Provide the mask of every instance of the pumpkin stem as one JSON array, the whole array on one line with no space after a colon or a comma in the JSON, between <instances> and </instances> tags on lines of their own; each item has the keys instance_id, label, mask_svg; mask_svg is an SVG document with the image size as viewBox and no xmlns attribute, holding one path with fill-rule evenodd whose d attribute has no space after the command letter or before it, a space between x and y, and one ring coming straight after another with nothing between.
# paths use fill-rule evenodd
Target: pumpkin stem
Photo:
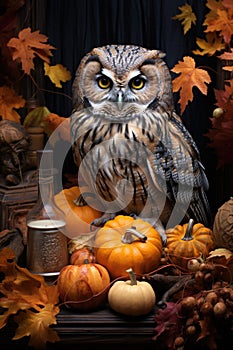
<instances>
[{"instance_id":1,"label":"pumpkin stem","mask_svg":"<svg viewBox=\"0 0 233 350\"><path fill-rule=\"evenodd\" d=\"M142 233L138 231L137 231L135 226L131 226L133 227L126 229L125 233L124 234L121 239L122 243L129 244L127 243L132 243L135 239L134 240L133 235L137 237L140 240L144 242L147 240L147 236Z\"/></svg>"},{"instance_id":2,"label":"pumpkin stem","mask_svg":"<svg viewBox=\"0 0 233 350\"><path fill-rule=\"evenodd\" d=\"M193 240L192 231L192 229L194 224L194 220L192 219L190 219L187 226L186 231L182 239L182 240L186 241Z\"/></svg>"},{"instance_id":3,"label":"pumpkin stem","mask_svg":"<svg viewBox=\"0 0 233 350\"><path fill-rule=\"evenodd\" d=\"M131 285L137 285L137 281L136 276L132 268L127 269L126 271L129 275L131 281Z\"/></svg>"}]
</instances>

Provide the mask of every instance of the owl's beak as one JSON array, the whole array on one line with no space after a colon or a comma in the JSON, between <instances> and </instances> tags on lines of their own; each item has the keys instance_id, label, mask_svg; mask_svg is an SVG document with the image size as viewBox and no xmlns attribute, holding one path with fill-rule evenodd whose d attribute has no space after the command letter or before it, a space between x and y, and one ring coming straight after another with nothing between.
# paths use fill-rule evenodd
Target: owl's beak
<instances>
[{"instance_id":1,"label":"owl's beak","mask_svg":"<svg viewBox=\"0 0 233 350\"><path fill-rule=\"evenodd\" d=\"M117 104L120 111L123 107L123 92L120 90L117 94Z\"/></svg>"}]
</instances>

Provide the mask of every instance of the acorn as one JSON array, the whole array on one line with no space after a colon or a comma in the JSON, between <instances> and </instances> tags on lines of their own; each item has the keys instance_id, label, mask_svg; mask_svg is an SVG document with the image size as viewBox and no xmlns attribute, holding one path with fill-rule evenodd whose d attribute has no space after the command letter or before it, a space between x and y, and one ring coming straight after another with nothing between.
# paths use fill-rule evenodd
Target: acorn
<instances>
[{"instance_id":1,"label":"acorn","mask_svg":"<svg viewBox=\"0 0 233 350\"><path fill-rule=\"evenodd\" d=\"M213 117L215 118L219 118L224 114L224 110L223 109L219 107L219 108L214 109L213 113Z\"/></svg>"}]
</instances>

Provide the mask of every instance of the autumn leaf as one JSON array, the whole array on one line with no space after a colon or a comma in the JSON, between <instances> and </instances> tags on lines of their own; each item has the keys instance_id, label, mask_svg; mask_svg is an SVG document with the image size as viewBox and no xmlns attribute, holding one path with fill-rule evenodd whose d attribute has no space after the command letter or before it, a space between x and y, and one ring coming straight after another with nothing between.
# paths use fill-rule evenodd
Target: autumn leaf
<instances>
[{"instance_id":1,"label":"autumn leaf","mask_svg":"<svg viewBox=\"0 0 233 350\"><path fill-rule=\"evenodd\" d=\"M30 111L26 116L23 123L23 126L26 128L33 126L37 126L44 127L45 123L44 122L45 117L50 114L50 112L47 107L44 106L40 106Z\"/></svg>"},{"instance_id":2,"label":"autumn leaf","mask_svg":"<svg viewBox=\"0 0 233 350\"><path fill-rule=\"evenodd\" d=\"M179 315L180 305L172 302L168 302L167 301L165 309L160 309L156 312L155 319L156 326L154 330L156 334L153 338L153 340L158 341L156 340L161 340L164 345L166 345L166 349L171 350L175 349L173 348L175 338L179 335L180 329L180 320Z\"/></svg>"},{"instance_id":3,"label":"autumn leaf","mask_svg":"<svg viewBox=\"0 0 233 350\"><path fill-rule=\"evenodd\" d=\"M61 88L62 88L61 82L65 82L70 80L71 78L71 74L63 65L59 64L58 64L54 66L49 66L45 61L44 65L44 69L45 73L55 85L56 87Z\"/></svg>"},{"instance_id":4,"label":"autumn leaf","mask_svg":"<svg viewBox=\"0 0 233 350\"><path fill-rule=\"evenodd\" d=\"M207 24L207 28L204 32L219 32L219 34L224 40L225 44L230 44L233 31L233 19L230 11L222 10L218 9L217 12L217 17L218 18L203 22Z\"/></svg>"},{"instance_id":5,"label":"autumn leaf","mask_svg":"<svg viewBox=\"0 0 233 350\"><path fill-rule=\"evenodd\" d=\"M222 4L225 8L233 10L233 4L232 0L222 0Z\"/></svg>"},{"instance_id":6,"label":"autumn leaf","mask_svg":"<svg viewBox=\"0 0 233 350\"><path fill-rule=\"evenodd\" d=\"M181 21L181 23L183 27L184 34L186 34L190 29L192 24L196 24L196 16L194 12L193 14L192 8L189 4L185 4L185 5L178 7L181 12L181 13L174 16L171 18L173 19Z\"/></svg>"},{"instance_id":7,"label":"autumn leaf","mask_svg":"<svg viewBox=\"0 0 233 350\"><path fill-rule=\"evenodd\" d=\"M181 113L183 113L189 101L193 101L193 93L192 91L193 87L197 87L203 94L207 95L207 84L211 83L211 79L209 75L205 70L201 69L195 67L195 62L193 58L189 56L183 57L183 61L179 61L174 67L171 71L175 73L180 73L180 76L176 77L172 82L173 86L173 91L177 93L180 89L180 97L179 101L181 108Z\"/></svg>"},{"instance_id":8,"label":"autumn leaf","mask_svg":"<svg viewBox=\"0 0 233 350\"><path fill-rule=\"evenodd\" d=\"M52 329L49 326L56 323L56 315L59 311L58 307L51 304L47 304L39 313L35 313L29 310L21 311L18 315L14 317L14 321L18 323L18 327L15 333L15 336L11 339L15 340L19 339L25 336L30 336L29 345L36 349L45 349L47 341L54 343L59 340L57 333Z\"/></svg>"},{"instance_id":9,"label":"autumn leaf","mask_svg":"<svg viewBox=\"0 0 233 350\"><path fill-rule=\"evenodd\" d=\"M233 92L233 79L232 79L228 82L230 83L225 84L224 89L222 90L214 89L214 92L216 100L217 101L216 105L221 108L225 111L225 114L224 118L227 118L231 119L233 114L233 98L232 100Z\"/></svg>"},{"instance_id":10,"label":"autumn leaf","mask_svg":"<svg viewBox=\"0 0 233 350\"><path fill-rule=\"evenodd\" d=\"M224 49L225 49L225 44L222 40L222 39L218 37L216 33L207 33L206 38L206 40L198 38L197 37L196 42L200 49L202 49L202 51L198 50L193 50L192 52L197 55L207 55L211 56L215 54L217 52L215 51L220 51Z\"/></svg>"},{"instance_id":11,"label":"autumn leaf","mask_svg":"<svg viewBox=\"0 0 233 350\"><path fill-rule=\"evenodd\" d=\"M25 336L30 336L29 344L36 347L42 348L47 341L53 342L58 340L58 337L54 330L50 329L50 325L56 323L56 315L59 311L59 295L57 285L47 285L43 276L33 274L26 268L22 268L13 260L15 256L13 252L8 248L3 248L0 252L0 271L4 276L0 284L0 292L1 296L0 301L0 328L3 328L7 323L10 316L17 314L15 320L19 326L16 331L15 336L11 339L18 339Z\"/></svg>"},{"instance_id":12,"label":"autumn leaf","mask_svg":"<svg viewBox=\"0 0 233 350\"><path fill-rule=\"evenodd\" d=\"M8 47L12 48L13 53L12 54L12 60L19 60L22 64L22 69L26 74L30 75L30 71L34 69L34 63L33 61L36 55L46 62L49 63L50 60L49 57L52 56L51 50L56 49L52 45L46 44L48 37L40 33L39 31L31 32L31 28L25 28L18 33L18 38L14 38L10 39L7 45Z\"/></svg>"},{"instance_id":13,"label":"autumn leaf","mask_svg":"<svg viewBox=\"0 0 233 350\"><path fill-rule=\"evenodd\" d=\"M15 91L6 86L2 86L1 88L0 86L0 115L2 118L2 120L6 120L5 119L20 123L20 115L13 109L17 109L25 106L25 101L22 96L17 95Z\"/></svg>"},{"instance_id":14,"label":"autumn leaf","mask_svg":"<svg viewBox=\"0 0 233 350\"><path fill-rule=\"evenodd\" d=\"M216 105L224 110L224 115L220 118L211 118L212 128L205 134L209 139L209 146L215 150L217 156L218 162L217 167L220 168L225 164L231 164L233 161L233 153L228 151L233 149L233 121L232 117L233 113L233 102L232 98L233 94L233 80L230 80L228 84L226 84L224 90L214 90L215 96L217 101Z\"/></svg>"},{"instance_id":15,"label":"autumn leaf","mask_svg":"<svg viewBox=\"0 0 233 350\"><path fill-rule=\"evenodd\" d=\"M224 7L222 3L222 1L216 0L207 0L206 7L210 9L210 11L206 14L205 19L205 21L203 23L204 26L208 26L211 22L217 18L217 10L222 9L224 9Z\"/></svg>"}]
</instances>

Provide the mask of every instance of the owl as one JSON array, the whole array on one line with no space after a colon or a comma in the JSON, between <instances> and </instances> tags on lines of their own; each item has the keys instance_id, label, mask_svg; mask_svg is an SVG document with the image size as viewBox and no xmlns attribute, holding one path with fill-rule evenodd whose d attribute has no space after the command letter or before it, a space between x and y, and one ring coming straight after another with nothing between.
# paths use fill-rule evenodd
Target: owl
<instances>
[{"instance_id":1,"label":"owl","mask_svg":"<svg viewBox=\"0 0 233 350\"><path fill-rule=\"evenodd\" d=\"M201 162L199 151L191 135L182 123L181 118L175 113L170 72L164 60L165 54L159 50L150 50L143 47L132 45L108 45L95 48L82 59L76 72L72 88L73 108L71 120L72 149L75 163L78 169L78 178L83 180L88 187L88 191L82 193L78 200L79 205L89 204L91 199L95 198L99 210L103 212L102 216L92 222L96 227L101 226L108 220L119 214L130 215L147 220L161 233L162 241L166 243L166 229L187 222L190 218L205 225L210 225L211 219L211 212L207 197L208 183L204 168Z\"/></svg>"}]
</instances>

